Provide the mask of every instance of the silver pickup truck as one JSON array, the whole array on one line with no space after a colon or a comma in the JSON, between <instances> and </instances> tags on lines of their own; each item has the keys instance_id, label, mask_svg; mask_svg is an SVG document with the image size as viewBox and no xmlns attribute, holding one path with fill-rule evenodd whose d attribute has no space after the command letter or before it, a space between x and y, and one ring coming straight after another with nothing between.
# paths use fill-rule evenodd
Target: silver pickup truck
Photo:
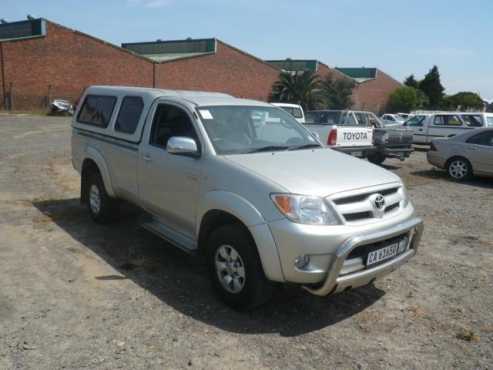
<instances>
[{"instance_id":1,"label":"silver pickup truck","mask_svg":"<svg viewBox=\"0 0 493 370\"><path fill-rule=\"evenodd\" d=\"M336 150L362 158L366 158L371 162L377 164L382 164L386 158L399 158L401 161L410 156L413 151L412 145L413 135L412 130L400 127L387 127L382 122L373 112L345 110L320 110L318 111L310 111L306 113L305 127L316 134L324 144Z\"/></svg>"},{"instance_id":2,"label":"silver pickup truck","mask_svg":"<svg viewBox=\"0 0 493 370\"><path fill-rule=\"evenodd\" d=\"M93 86L85 91L73 120L72 151L73 166L81 175L81 200L96 223L108 222L118 216L118 200L126 200L142 208L149 217L143 226L183 250L205 256L213 285L223 301L235 308L249 308L266 301L276 283L294 283L303 286L311 293L322 296L369 284L392 271L416 254L422 230L422 221L416 216L401 179L385 169L323 147L316 138L288 113L267 103L241 99L223 94L122 87Z\"/></svg>"}]
</instances>

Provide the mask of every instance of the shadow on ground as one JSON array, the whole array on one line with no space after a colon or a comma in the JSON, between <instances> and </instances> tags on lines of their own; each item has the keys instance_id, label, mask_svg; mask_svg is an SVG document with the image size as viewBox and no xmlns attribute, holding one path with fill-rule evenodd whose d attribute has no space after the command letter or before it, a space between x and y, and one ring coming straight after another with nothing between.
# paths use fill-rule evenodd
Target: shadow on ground
<instances>
[{"instance_id":1,"label":"shadow on ground","mask_svg":"<svg viewBox=\"0 0 493 370\"><path fill-rule=\"evenodd\" d=\"M419 177L436 180L441 180L453 182L456 182L448 176L446 171L437 169L436 168L432 168L427 170L422 170L411 172L411 175L419 176ZM488 189L493 188L493 182L491 178L473 177L472 179L465 181L461 182L462 185L466 185L468 186L484 188Z\"/></svg>"},{"instance_id":2,"label":"shadow on ground","mask_svg":"<svg viewBox=\"0 0 493 370\"><path fill-rule=\"evenodd\" d=\"M195 319L228 331L247 334L258 333L278 333L283 336L295 336L327 327L348 318L370 306L383 296L384 292L371 285L334 296L322 298L313 296L298 288L279 288L271 302L251 312L241 313L233 311L217 300L210 286L206 267L198 257L189 256L139 227L138 222L138 212L126 207L122 209L119 221L109 226L101 226L93 223L77 198L36 202L32 204L76 240L98 255L117 270L122 275L93 276L100 281L111 280L130 279L153 294L166 304ZM78 253L77 248L67 248L67 253Z\"/></svg>"}]
</instances>

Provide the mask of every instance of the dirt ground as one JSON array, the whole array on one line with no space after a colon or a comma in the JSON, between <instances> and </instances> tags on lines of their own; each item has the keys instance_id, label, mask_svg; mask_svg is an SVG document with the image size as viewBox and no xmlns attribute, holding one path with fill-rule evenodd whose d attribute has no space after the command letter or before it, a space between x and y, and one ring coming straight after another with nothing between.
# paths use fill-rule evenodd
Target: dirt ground
<instances>
[{"instance_id":1,"label":"dirt ground","mask_svg":"<svg viewBox=\"0 0 493 370\"><path fill-rule=\"evenodd\" d=\"M454 183L427 163L423 151L416 152L406 162L388 161L387 168L402 176L419 215L424 218L426 228L419 253L412 261L374 285L326 298L315 297L295 288L280 290L269 304L250 313L237 313L224 306L213 296L204 265L139 228L134 211L127 211L119 223L106 227L94 225L78 202L79 177L70 164L70 128L68 118L0 115L0 369L178 369L182 368L231 369L368 369L391 368L428 369L493 369L493 181L486 179L476 179L466 184Z\"/></svg>"}]
</instances>

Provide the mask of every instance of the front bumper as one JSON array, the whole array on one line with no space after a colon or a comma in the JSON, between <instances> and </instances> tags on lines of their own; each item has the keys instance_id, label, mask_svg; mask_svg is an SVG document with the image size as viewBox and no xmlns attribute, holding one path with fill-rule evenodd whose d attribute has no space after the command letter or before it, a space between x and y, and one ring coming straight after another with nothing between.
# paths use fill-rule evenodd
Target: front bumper
<instances>
[{"instance_id":1,"label":"front bumper","mask_svg":"<svg viewBox=\"0 0 493 370\"><path fill-rule=\"evenodd\" d=\"M445 166L445 161L438 151L436 151L428 150L426 156L427 154L427 161L432 165L436 167L441 168L443 169Z\"/></svg>"},{"instance_id":2,"label":"front bumper","mask_svg":"<svg viewBox=\"0 0 493 370\"><path fill-rule=\"evenodd\" d=\"M353 288L365 285L393 271L408 260L415 255L423 232L423 223L421 219L415 217L386 230L364 235L354 236L344 242L337 250L326 275L325 280L321 286L315 288L313 287L305 286L306 289L313 294L323 296L333 293L339 292L349 288ZM360 246L382 241L406 233L410 234L410 241L407 251L378 266L343 275L341 273L346 258L352 250Z\"/></svg>"}]
</instances>

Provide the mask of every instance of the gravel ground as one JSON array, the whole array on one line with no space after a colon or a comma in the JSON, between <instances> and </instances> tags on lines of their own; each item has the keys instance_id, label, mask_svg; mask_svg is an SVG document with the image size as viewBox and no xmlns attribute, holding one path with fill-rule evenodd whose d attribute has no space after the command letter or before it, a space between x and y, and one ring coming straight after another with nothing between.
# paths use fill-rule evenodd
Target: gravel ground
<instances>
[{"instance_id":1,"label":"gravel ground","mask_svg":"<svg viewBox=\"0 0 493 370\"><path fill-rule=\"evenodd\" d=\"M419 254L409 263L374 285L326 298L315 297L294 288L281 289L269 304L250 313L237 313L222 305L213 295L203 265L138 227L134 210L127 210L119 223L106 227L94 225L78 202L79 178L70 165L70 131L68 118L0 115L0 369L70 369L89 368L178 369L182 368L281 369L337 368L350 369L405 368L414 369L493 369L493 182L487 179L477 179L463 185L449 181L443 172L430 168L422 151L417 151L407 162L388 161L388 168L403 177L419 214L424 218L426 227Z\"/></svg>"}]
</instances>

